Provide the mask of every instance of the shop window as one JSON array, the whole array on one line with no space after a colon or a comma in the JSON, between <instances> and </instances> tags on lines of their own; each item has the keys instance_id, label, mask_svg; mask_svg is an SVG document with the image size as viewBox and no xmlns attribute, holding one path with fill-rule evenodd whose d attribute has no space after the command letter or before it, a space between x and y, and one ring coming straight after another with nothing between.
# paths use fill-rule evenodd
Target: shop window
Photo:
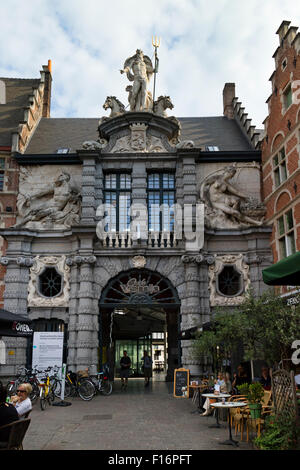
<instances>
[{"instance_id":1,"label":"shop window","mask_svg":"<svg viewBox=\"0 0 300 470\"><path fill-rule=\"evenodd\" d=\"M62 277L55 268L49 267L44 270L39 277L39 291L43 296L48 297L54 297L60 294L62 290Z\"/></svg>"},{"instance_id":2,"label":"shop window","mask_svg":"<svg viewBox=\"0 0 300 470\"><path fill-rule=\"evenodd\" d=\"M235 266L231 265L225 265L222 270L218 276L218 289L221 294L225 296L233 296L237 295L241 293L243 287L242 282L242 278L241 273L236 270Z\"/></svg>"},{"instance_id":3,"label":"shop window","mask_svg":"<svg viewBox=\"0 0 300 470\"><path fill-rule=\"evenodd\" d=\"M276 188L287 179L287 173L286 158L284 146L273 158L273 167L275 186Z\"/></svg>"},{"instance_id":4,"label":"shop window","mask_svg":"<svg viewBox=\"0 0 300 470\"><path fill-rule=\"evenodd\" d=\"M279 250L280 260L296 252L295 236L293 216L292 209L283 214L283 215L277 219L277 224L278 238Z\"/></svg>"}]
</instances>

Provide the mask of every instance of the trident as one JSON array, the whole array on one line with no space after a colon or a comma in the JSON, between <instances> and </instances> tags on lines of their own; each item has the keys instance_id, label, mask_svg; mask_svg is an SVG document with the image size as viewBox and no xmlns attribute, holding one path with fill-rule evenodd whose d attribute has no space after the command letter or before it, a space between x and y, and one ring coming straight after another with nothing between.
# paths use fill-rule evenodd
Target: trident
<instances>
[{"instance_id":1,"label":"trident","mask_svg":"<svg viewBox=\"0 0 300 470\"><path fill-rule=\"evenodd\" d=\"M160 45L160 38L157 38L155 35L155 39L152 35L152 45L155 49L155 60L154 75L154 79L153 98L153 102L154 104L155 96L156 77L156 75L158 71L159 60L157 56L157 50Z\"/></svg>"}]
</instances>

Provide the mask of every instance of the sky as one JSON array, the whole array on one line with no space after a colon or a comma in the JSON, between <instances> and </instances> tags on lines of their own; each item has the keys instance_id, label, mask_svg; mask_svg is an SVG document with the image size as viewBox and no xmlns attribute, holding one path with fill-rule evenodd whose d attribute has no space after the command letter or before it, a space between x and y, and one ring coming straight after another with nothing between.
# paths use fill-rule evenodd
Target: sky
<instances>
[{"instance_id":1,"label":"sky","mask_svg":"<svg viewBox=\"0 0 300 470\"><path fill-rule=\"evenodd\" d=\"M283 20L291 21L291 26L300 26L300 9L297 1L267 0L151 0L31 0L27 3L22 0L0 0L1 37L0 46L0 77L39 78L41 69L51 58L53 75L51 117L87 117L99 118L110 114L101 107L107 96L114 95L127 107L128 103L126 87L129 83L125 74L119 74L126 59L134 54L137 48L153 59L152 37L156 35L161 39L158 51L159 63L156 86L156 96L169 95L175 107L170 114L178 117L193 116L219 116L223 114L222 92L225 82L235 82L237 95L256 128L263 128L263 121L267 115L266 101L271 93L270 77L275 68L272 56L279 44L277 29ZM153 91L153 78L148 88Z\"/></svg>"}]
</instances>

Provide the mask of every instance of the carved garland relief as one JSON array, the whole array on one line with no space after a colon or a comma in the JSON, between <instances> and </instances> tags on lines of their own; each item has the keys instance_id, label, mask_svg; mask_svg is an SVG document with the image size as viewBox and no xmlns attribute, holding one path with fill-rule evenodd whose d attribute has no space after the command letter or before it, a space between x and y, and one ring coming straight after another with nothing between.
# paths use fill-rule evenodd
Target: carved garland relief
<instances>
[{"instance_id":1,"label":"carved garland relief","mask_svg":"<svg viewBox=\"0 0 300 470\"><path fill-rule=\"evenodd\" d=\"M28 287L28 307L68 307L69 297L69 291L70 287L69 282L70 268L66 263L66 256L57 257L53 256L44 257L36 256L33 265L30 269L30 279ZM55 268L62 277L62 289L60 294L54 297L46 297L41 294L39 290L39 277L45 269L50 267L51 268Z\"/></svg>"},{"instance_id":2,"label":"carved garland relief","mask_svg":"<svg viewBox=\"0 0 300 470\"><path fill-rule=\"evenodd\" d=\"M210 304L212 306L233 306L241 304L244 300L245 294L250 287L249 266L244 261L243 253L238 255L225 255L221 256L215 255L215 260L214 264L210 265L208 270L209 276ZM233 266L237 272L241 274L241 287L239 295L230 296L226 296L220 293L218 289L218 277L225 266Z\"/></svg>"}]
</instances>

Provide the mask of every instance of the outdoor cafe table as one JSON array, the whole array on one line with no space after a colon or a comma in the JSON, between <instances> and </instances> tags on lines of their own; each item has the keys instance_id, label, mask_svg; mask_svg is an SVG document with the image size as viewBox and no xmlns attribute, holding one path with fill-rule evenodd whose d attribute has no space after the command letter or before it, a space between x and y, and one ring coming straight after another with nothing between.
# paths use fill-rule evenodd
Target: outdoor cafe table
<instances>
[{"instance_id":1,"label":"outdoor cafe table","mask_svg":"<svg viewBox=\"0 0 300 470\"><path fill-rule=\"evenodd\" d=\"M189 385L189 388L193 390L193 400L192 398L193 403L196 403L197 401L197 408L194 412L193 410L192 413L201 413L201 402L202 390L204 390L208 388L208 385L206 384L200 384L196 385Z\"/></svg>"},{"instance_id":2,"label":"outdoor cafe table","mask_svg":"<svg viewBox=\"0 0 300 470\"><path fill-rule=\"evenodd\" d=\"M227 398L231 396L230 394L226 394L222 393L216 394L212 393L208 393L206 394L202 394L202 396L211 399L215 399L219 400L225 398ZM210 427L215 428L219 428L220 426L218 418L218 409L215 410L216 416L216 423L215 425L211 425Z\"/></svg>"},{"instance_id":3,"label":"outdoor cafe table","mask_svg":"<svg viewBox=\"0 0 300 470\"><path fill-rule=\"evenodd\" d=\"M227 409L228 411L228 419L229 435L229 439L223 442L220 442L220 444L225 445L229 445L238 446L238 441L233 440L232 437L231 427L230 412L229 410L232 408L239 408L247 406L247 402L228 402L222 403L218 402L216 403L212 403L211 406L216 408L216 410L221 409Z\"/></svg>"}]
</instances>

